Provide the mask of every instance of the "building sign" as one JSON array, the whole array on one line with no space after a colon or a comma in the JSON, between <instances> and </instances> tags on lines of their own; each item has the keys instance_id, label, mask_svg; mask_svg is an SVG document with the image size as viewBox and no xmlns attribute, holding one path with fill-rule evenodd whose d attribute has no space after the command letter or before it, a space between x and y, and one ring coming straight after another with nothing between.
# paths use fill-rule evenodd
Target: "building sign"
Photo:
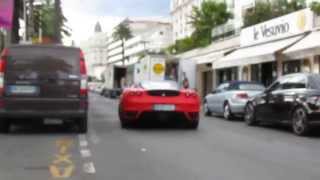
<instances>
[{"instance_id":1,"label":"building sign","mask_svg":"<svg viewBox=\"0 0 320 180\"><path fill-rule=\"evenodd\" d=\"M13 28L12 27L13 13L13 0L0 0L0 28L9 29Z\"/></svg>"},{"instance_id":2,"label":"building sign","mask_svg":"<svg viewBox=\"0 0 320 180\"><path fill-rule=\"evenodd\" d=\"M160 75L164 73L164 65L159 63L158 64L154 64L153 69L154 73Z\"/></svg>"},{"instance_id":3,"label":"building sign","mask_svg":"<svg viewBox=\"0 0 320 180\"><path fill-rule=\"evenodd\" d=\"M241 46L247 46L257 44L274 40L283 38L300 34L310 30L313 28L314 24L313 12L309 9L304 9L284 16L273 19L269 21L264 22L257 25L246 28L241 31Z\"/></svg>"}]
</instances>

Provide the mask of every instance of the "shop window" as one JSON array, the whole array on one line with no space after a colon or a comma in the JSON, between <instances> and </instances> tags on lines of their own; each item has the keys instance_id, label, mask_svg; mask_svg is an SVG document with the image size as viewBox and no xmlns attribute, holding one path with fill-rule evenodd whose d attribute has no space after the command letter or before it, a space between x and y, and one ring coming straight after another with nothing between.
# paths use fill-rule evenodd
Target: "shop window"
<instances>
[{"instance_id":1,"label":"shop window","mask_svg":"<svg viewBox=\"0 0 320 180\"><path fill-rule=\"evenodd\" d=\"M252 65L251 68L251 81L258 82L262 81L261 80L260 73L260 65L256 64L254 65Z\"/></svg>"},{"instance_id":2,"label":"shop window","mask_svg":"<svg viewBox=\"0 0 320 180\"><path fill-rule=\"evenodd\" d=\"M289 61L284 63L283 66L283 74L285 75L295 73L301 72L301 62L300 60L297 60L293 61Z\"/></svg>"},{"instance_id":3,"label":"shop window","mask_svg":"<svg viewBox=\"0 0 320 180\"><path fill-rule=\"evenodd\" d=\"M243 66L242 75L242 80L248 81L249 79L249 69L246 65L244 68Z\"/></svg>"}]
</instances>

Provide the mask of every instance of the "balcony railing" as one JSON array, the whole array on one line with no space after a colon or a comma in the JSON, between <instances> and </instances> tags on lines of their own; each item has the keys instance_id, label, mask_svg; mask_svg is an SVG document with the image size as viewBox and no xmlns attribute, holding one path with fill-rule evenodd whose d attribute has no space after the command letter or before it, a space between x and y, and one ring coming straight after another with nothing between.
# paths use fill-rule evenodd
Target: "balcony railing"
<instances>
[{"instance_id":1,"label":"balcony railing","mask_svg":"<svg viewBox=\"0 0 320 180\"><path fill-rule=\"evenodd\" d=\"M241 30L241 26L236 24L234 21L229 21L229 22L223 25L217 27L212 30L212 40L214 41L221 40L232 37L240 35Z\"/></svg>"}]
</instances>

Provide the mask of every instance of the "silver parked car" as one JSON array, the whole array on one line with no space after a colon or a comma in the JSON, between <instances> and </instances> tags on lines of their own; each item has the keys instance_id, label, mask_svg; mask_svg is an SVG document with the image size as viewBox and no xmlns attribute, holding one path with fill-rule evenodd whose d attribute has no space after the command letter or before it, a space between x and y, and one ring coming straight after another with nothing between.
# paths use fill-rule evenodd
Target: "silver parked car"
<instances>
[{"instance_id":1,"label":"silver parked car","mask_svg":"<svg viewBox=\"0 0 320 180\"><path fill-rule=\"evenodd\" d=\"M205 115L209 116L213 113L219 115L223 115L224 118L229 120L236 116L243 116L245 106L248 100L252 97L263 92L265 88L262 84L253 82L241 81L234 81L230 82L221 84L218 88L211 93L206 96L204 102L204 111Z\"/></svg>"}]
</instances>

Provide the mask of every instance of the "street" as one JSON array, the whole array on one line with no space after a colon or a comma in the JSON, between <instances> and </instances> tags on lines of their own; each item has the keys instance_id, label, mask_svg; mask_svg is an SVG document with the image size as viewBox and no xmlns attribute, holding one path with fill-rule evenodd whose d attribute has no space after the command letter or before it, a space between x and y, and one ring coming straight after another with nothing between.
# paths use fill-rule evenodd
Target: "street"
<instances>
[{"instance_id":1,"label":"street","mask_svg":"<svg viewBox=\"0 0 320 180\"><path fill-rule=\"evenodd\" d=\"M17 127L9 134L0 134L0 180L40 180L62 178L60 179L91 180L183 180L280 180L318 180L320 176L319 170L320 164L319 150L320 146L320 137L319 133L306 138L294 136L288 128L283 128L266 126L260 127L247 127L242 121L226 121L216 117L201 118L200 128L196 131L192 130L169 128L142 128L122 130L119 125L117 113L117 100L106 99L94 94L90 94L90 126L88 135L77 135L68 130L57 129L52 127L33 129L26 127Z\"/></svg>"}]
</instances>

